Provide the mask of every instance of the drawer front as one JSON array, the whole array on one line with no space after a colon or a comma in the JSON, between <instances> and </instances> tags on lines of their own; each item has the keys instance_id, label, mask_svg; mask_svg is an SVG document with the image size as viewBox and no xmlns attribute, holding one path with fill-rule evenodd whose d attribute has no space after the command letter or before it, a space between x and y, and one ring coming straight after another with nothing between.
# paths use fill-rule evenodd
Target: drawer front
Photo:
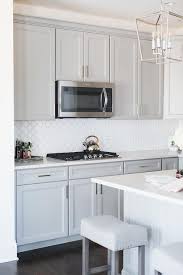
<instances>
[{"instance_id":1,"label":"drawer front","mask_svg":"<svg viewBox=\"0 0 183 275\"><path fill-rule=\"evenodd\" d=\"M178 158L174 157L176 158L168 158L162 159L162 170L167 170L178 169Z\"/></svg>"},{"instance_id":2,"label":"drawer front","mask_svg":"<svg viewBox=\"0 0 183 275\"><path fill-rule=\"evenodd\" d=\"M123 174L123 163L119 162L117 163L97 164L91 165L93 164L89 165L74 166L69 168L69 178L71 179L88 178L101 176L116 175Z\"/></svg>"},{"instance_id":3,"label":"drawer front","mask_svg":"<svg viewBox=\"0 0 183 275\"><path fill-rule=\"evenodd\" d=\"M160 171L161 169L161 159L150 159L152 160L148 160L130 161L124 162L124 173L126 174L135 173L139 173L155 171Z\"/></svg>"},{"instance_id":4,"label":"drawer front","mask_svg":"<svg viewBox=\"0 0 183 275\"><path fill-rule=\"evenodd\" d=\"M66 167L62 167L58 168L50 168L36 169L20 171L17 172L17 185L22 185L38 183L47 182L54 182L66 180L68 179L68 168Z\"/></svg>"}]
</instances>

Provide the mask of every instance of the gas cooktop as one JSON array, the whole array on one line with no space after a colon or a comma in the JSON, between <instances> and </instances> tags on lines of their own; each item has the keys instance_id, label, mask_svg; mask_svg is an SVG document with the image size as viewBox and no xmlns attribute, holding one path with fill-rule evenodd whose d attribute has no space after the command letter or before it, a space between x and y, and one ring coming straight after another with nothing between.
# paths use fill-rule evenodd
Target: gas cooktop
<instances>
[{"instance_id":1,"label":"gas cooktop","mask_svg":"<svg viewBox=\"0 0 183 275\"><path fill-rule=\"evenodd\" d=\"M85 160L109 159L110 158L117 158L120 156L115 153L111 152L99 151L92 151L94 152L86 151L82 151L80 152L59 153L53 153L47 154L47 158L48 157L61 160L68 161Z\"/></svg>"}]
</instances>

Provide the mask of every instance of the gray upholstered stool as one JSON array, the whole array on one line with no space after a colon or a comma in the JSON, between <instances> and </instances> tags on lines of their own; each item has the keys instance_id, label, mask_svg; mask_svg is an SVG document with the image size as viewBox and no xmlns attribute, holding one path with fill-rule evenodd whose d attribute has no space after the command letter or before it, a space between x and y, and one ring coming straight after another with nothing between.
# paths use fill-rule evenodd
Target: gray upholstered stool
<instances>
[{"instance_id":1,"label":"gray upholstered stool","mask_svg":"<svg viewBox=\"0 0 183 275\"><path fill-rule=\"evenodd\" d=\"M156 275L182 275L183 273L183 243L174 243L167 246L159 247L161 248L154 249L152 257L152 261L154 270Z\"/></svg>"},{"instance_id":2,"label":"gray upholstered stool","mask_svg":"<svg viewBox=\"0 0 183 275\"><path fill-rule=\"evenodd\" d=\"M83 238L82 268L82 275L86 275L98 273L104 271L108 271L108 275L117 275L119 267L118 262L119 255L119 251L131 248L138 247L139 249L139 265L138 269L139 275L145 275L145 246L147 243L147 231L145 227L125 223L116 218L112 216L95 216L83 219L81 223L81 235ZM93 268L89 268L89 240L90 240L108 249L108 263L106 266L102 266Z\"/></svg>"}]
</instances>

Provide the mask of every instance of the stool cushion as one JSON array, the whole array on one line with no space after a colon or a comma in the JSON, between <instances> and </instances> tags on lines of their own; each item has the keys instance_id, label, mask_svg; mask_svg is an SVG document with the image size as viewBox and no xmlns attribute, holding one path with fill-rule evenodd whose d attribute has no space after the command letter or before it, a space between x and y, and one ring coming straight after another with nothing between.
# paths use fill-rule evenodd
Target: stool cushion
<instances>
[{"instance_id":1,"label":"stool cushion","mask_svg":"<svg viewBox=\"0 0 183 275\"><path fill-rule=\"evenodd\" d=\"M104 247L113 251L118 251L134 247L145 245L147 242L147 232L146 228L138 225L134 225L123 222L116 218L112 216L93 216L95 217L84 218L81 222L81 236L82 236Z\"/></svg>"},{"instance_id":2,"label":"stool cushion","mask_svg":"<svg viewBox=\"0 0 183 275\"><path fill-rule=\"evenodd\" d=\"M153 250L152 261L154 270L158 271L163 274L170 275L182 275L183 273L183 243L173 243L173 244L155 249Z\"/></svg>"}]
</instances>

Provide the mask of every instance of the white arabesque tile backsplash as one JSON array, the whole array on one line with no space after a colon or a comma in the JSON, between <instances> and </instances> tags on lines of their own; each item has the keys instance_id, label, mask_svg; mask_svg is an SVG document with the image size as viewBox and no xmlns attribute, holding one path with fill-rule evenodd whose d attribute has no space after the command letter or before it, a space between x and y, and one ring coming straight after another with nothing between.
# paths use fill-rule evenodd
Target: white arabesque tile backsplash
<instances>
[{"instance_id":1,"label":"white arabesque tile backsplash","mask_svg":"<svg viewBox=\"0 0 183 275\"><path fill-rule=\"evenodd\" d=\"M15 137L27 141L31 141L33 144L33 154L40 155L45 155L52 152L62 152L82 150L83 148L82 143L87 136L93 134L98 136L100 140L100 145L103 150L115 151L117 152L129 150L137 150L160 149L167 148L169 136L173 135L175 130L180 123L176 120L141 120L137 121L125 120L95 119L62 119L64 120L46 121L15 121Z\"/></svg>"}]
</instances>

